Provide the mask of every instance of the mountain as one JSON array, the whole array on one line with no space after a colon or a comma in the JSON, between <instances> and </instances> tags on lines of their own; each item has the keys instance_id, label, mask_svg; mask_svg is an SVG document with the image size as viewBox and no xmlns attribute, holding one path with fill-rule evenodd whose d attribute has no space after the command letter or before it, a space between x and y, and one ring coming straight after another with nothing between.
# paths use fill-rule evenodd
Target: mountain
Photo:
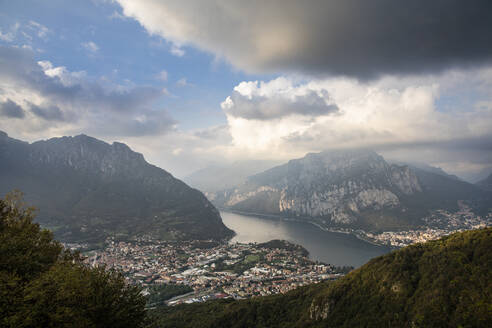
<instances>
[{"instance_id":1,"label":"mountain","mask_svg":"<svg viewBox=\"0 0 492 328\"><path fill-rule=\"evenodd\" d=\"M150 235L157 238L170 240L183 239L223 239L232 236L233 232L224 225L217 210L202 193L190 187L167 172L146 162L142 155L131 150L127 145L115 141L112 145L85 135L55 138L44 141L38 141L31 144L10 138L4 133L0 133L0 195L15 189L23 191L27 202L39 208L38 221L43 225L53 230L56 236L63 241L82 241L95 242L103 240L109 235L124 238L129 236Z\"/></svg>"},{"instance_id":2,"label":"mountain","mask_svg":"<svg viewBox=\"0 0 492 328\"><path fill-rule=\"evenodd\" d=\"M432 209L458 210L458 200L481 201L485 193L475 186L444 175L406 166L387 163L381 155L369 150L349 150L347 151L331 151L307 154L304 158L292 160L285 164L249 177L246 182L237 187L207 195L217 206L233 210L260 214L279 215L308 220L324 227L336 226L374 230L401 229L421 224L421 218L427 216Z\"/></svg>"},{"instance_id":3,"label":"mountain","mask_svg":"<svg viewBox=\"0 0 492 328\"><path fill-rule=\"evenodd\" d=\"M152 312L153 323L151 327L284 327L488 327L492 319L492 285L490 281L492 269L492 228L453 234L442 239L421 244L415 244L371 260L367 264L336 281L311 285L296 289L284 295L267 296L237 301L230 300L212 301L200 304L181 305L174 307L163 307Z\"/></svg>"},{"instance_id":4,"label":"mountain","mask_svg":"<svg viewBox=\"0 0 492 328\"><path fill-rule=\"evenodd\" d=\"M221 190L228 189L245 182L247 177L264 171L279 164L277 161L255 160L249 160L245 161L239 161L235 162L230 165L212 165L194 172L183 179L187 184L204 192L215 192Z\"/></svg>"},{"instance_id":5,"label":"mountain","mask_svg":"<svg viewBox=\"0 0 492 328\"><path fill-rule=\"evenodd\" d=\"M476 185L483 189L490 191L492 191L492 172L488 177L476 183Z\"/></svg>"},{"instance_id":6,"label":"mountain","mask_svg":"<svg viewBox=\"0 0 492 328\"><path fill-rule=\"evenodd\" d=\"M465 173L461 173L462 180L463 179L471 183L476 183L487 178L491 173L492 175L492 167L486 167L478 171Z\"/></svg>"},{"instance_id":7,"label":"mountain","mask_svg":"<svg viewBox=\"0 0 492 328\"><path fill-rule=\"evenodd\" d=\"M404 162L392 162L392 163L400 165L406 165L413 169L417 169L432 173L450 178L456 180L461 180L460 178L455 175L450 174L446 172L441 168L439 167L435 167L424 163L416 162L412 162L408 163Z\"/></svg>"}]
</instances>

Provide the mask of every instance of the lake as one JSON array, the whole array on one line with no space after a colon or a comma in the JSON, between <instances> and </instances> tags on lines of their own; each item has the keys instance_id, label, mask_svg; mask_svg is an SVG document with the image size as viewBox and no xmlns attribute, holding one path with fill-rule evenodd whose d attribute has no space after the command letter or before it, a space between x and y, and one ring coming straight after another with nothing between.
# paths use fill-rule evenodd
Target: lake
<instances>
[{"instance_id":1,"label":"lake","mask_svg":"<svg viewBox=\"0 0 492 328\"><path fill-rule=\"evenodd\" d=\"M313 225L308 223L281 220L279 219L268 219L222 211L221 215L225 225L236 232L236 236L230 241L243 243L252 242L265 242L274 239L283 239L300 245L308 250L312 259L339 266L347 265L358 267L364 264L372 258L389 252L390 248L382 246L377 246L359 239L354 236L349 234L330 232L324 231Z\"/></svg>"}]
</instances>

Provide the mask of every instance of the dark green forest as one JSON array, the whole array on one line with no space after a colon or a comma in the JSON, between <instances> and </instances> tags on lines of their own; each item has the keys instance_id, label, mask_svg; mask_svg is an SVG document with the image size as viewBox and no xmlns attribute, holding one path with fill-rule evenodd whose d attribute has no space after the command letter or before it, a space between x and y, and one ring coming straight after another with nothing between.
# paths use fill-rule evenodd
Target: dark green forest
<instances>
[{"instance_id":1,"label":"dark green forest","mask_svg":"<svg viewBox=\"0 0 492 328\"><path fill-rule=\"evenodd\" d=\"M0 201L0 327L142 327L145 323L145 309L146 299L141 294L140 288L126 284L121 274L100 268L91 268L83 264L80 256L64 249L60 243L54 240L51 232L40 228L38 224L33 223L33 210L23 205L19 194L13 194Z\"/></svg>"},{"instance_id":2,"label":"dark green forest","mask_svg":"<svg viewBox=\"0 0 492 328\"><path fill-rule=\"evenodd\" d=\"M156 285L149 288L149 294L147 297L148 306L152 306L163 305L165 301L177 296L188 293L194 291L191 287L186 285L168 284L162 284L160 285Z\"/></svg>"}]
</instances>

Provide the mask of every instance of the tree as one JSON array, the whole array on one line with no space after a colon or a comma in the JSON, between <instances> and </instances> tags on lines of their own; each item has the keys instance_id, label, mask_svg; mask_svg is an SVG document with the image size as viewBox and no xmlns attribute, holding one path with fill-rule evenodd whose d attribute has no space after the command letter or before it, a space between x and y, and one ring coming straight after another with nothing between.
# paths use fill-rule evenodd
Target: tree
<instances>
[{"instance_id":1,"label":"tree","mask_svg":"<svg viewBox=\"0 0 492 328\"><path fill-rule=\"evenodd\" d=\"M83 264L81 256L64 249L61 244L53 239L52 233L33 222L33 209L25 206L20 193L14 193L0 200L0 327L138 327L144 325L146 300L139 287L127 285L121 274L101 268L90 268Z\"/></svg>"}]
</instances>

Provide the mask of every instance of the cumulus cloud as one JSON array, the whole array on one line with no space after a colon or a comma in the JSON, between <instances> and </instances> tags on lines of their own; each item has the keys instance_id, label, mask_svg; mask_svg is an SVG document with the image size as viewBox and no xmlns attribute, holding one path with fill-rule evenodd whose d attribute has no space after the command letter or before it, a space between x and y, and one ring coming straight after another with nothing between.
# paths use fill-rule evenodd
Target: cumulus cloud
<instances>
[{"instance_id":1,"label":"cumulus cloud","mask_svg":"<svg viewBox=\"0 0 492 328\"><path fill-rule=\"evenodd\" d=\"M21 106L20 106L8 98L5 102L1 102L0 105L0 116L2 116L12 118L24 118L25 114L24 111Z\"/></svg>"},{"instance_id":2,"label":"cumulus cloud","mask_svg":"<svg viewBox=\"0 0 492 328\"><path fill-rule=\"evenodd\" d=\"M338 107L331 100L327 90L323 89L317 90L313 90L306 87L295 87L291 81L284 78L279 78L268 83L255 81L253 82L243 82L236 86L231 96L227 97L225 101L221 104L222 109L229 115L239 118L262 120L276 119L292 115L310 116L315 117L330 114L338 111Z\"/></svg>"},{"instance_id":3,"label":"cumulus cloud","mask_svg":"<svg viewBox=\"0 0 492 328\"><path fill-rule=\"evenodd\" d=\"M0 120L0 129L8 131L22 131L27 134L42 131L47 134L64 134L82 131L88 131L97 136L134 136L162 134L174 129L177 123L163 110L154 109L153 105L163 94L161 89L143 86L137 87L121 85L105 80L91 78L84 72L73 72L62 66L55 67L50 61L35 61L33 52L24 48L0 46L0 101L2 105L2 114L11 118L24 116L22 122L7 120Z\"/></svg>"},{"instance_id":4,"label":"cumulus cloud","mask_svg":"<svg viewBox=\"0 0 492 328\"><path fill-rule=\"evenodd\" d=\"M391 0L375 0L371 1L349 0L340 1L324 0L301 1L295 0L250 1L232 0L189 1L173 0L115 0L121 5L124 15L135 18L151 33L159 35L178 46L191 45L225 58L237 67L253 72L282 72L289 71L316 74L346 75L367 79L390 73L434 72L451 67L464 67L490 62L492 57L492 22L492 2L485 0L469 2L457 0L439 0L435 1L415 0L402 3Z\"/></svg>"},{"instance_id":5,"label":"cumulus cloud","mask_svg":"<svg viewBox=\"0 0 492 328\"><path fill-rule=\"evenodd\" d=\"M444 167L450 167L459 163L492 163L492 106L484 99L489 99L492 88L492 77L487 70L451 71L442 74L403 78L386 77L372 82L359 82L355 79L334 78L295 83L293 79L280 78L267 82L241 82L222 104L228 123L234 147L267 159L288 159L299 156L311 151L320 151L328 149L370 147L398 158L427 159ZM317 105L320 97L327 104L336 104L336 109L319 110L318 106L314 106L298 95L315 95ZM467 92L467 87L475 90L476 99L448 106L443 104ZM295 106L286 105L286 99L300 99Z\"/></svg>"},{"instance_id":6,"label":"cumulus cloud","mask_svg":"<svg viewBox=\"0 0 492 328\"><path fill-rule=\"evenodd\" d=\"M304 81L294 77L282 77L267 81L245 81L238 84L223 102L223 110L227 119L227 124L188 132L175 130L160 138L143 139L133 138L126 139L130 144L146 155L148 159L161 165L179 176L184 176L197 169L216 162L229 163L240 160L262 159L266 160L285 161L303 156L307 153L333 149L359 148L363 147L372 148L390 159L408 162L424 162L441 167L449 172L462 176L492 167L492 68L482 69L447 71L443 73L403 77L391 76L364 82L348 78L330 78ZM305 110L302 106L310 107L311 96L321 105L320 98L328 108L321 106L322 110ZM471 89L475 97L468 97ZM336 108L330 108L330 104L336 104ZM296 106L290 106L293 99Z\"/></svg>"}]
</instances>

